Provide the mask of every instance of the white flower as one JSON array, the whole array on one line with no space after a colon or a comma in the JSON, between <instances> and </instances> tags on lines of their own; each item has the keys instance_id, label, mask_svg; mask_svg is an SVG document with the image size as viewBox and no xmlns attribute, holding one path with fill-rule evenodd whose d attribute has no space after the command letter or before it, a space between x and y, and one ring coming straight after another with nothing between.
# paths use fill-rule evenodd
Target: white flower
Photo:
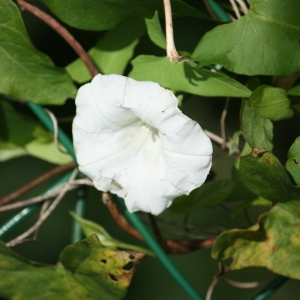
<instances>
[{"instance_id":1,"label":"white flower","mask_svg":"<svg viewBox=\"0 0 300 300\"><path fill-rule=\"evenodd\" d=\"M91 82L81 87L76 98L77 113L73 123L73 130L74 144L80 170L92 179L96 188L102 191L110 191L125 199L125 204L130 212L140 210L157 215L170 205L175 197L188 193L195 188L203 184L211 167L212 144L198 124L183 114L177 107L178 101L171 91L167 90L152 82L140 82L120 75L102 75L98 74Z\"/></svg>"}]
</instances>

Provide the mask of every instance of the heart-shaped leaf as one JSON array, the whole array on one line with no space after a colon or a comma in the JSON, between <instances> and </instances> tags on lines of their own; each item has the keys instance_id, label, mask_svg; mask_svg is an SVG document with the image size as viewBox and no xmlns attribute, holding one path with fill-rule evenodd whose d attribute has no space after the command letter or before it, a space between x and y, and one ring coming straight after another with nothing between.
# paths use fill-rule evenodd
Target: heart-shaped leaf
<instances>
[{"instance_id":1,"label":"heart-shaped leaf","mask_svg":"<svg viewBox=\"0 0 300 300\"><path fill-rule=\"evenodd\" d=\"M244 100L242 105L241 116L241 128L245 139L249 145L253 148L262 148L271 151L273 147L273 124L271 120L264 118L259 115L247 105L246 101Z\"/></svg>"},{"instance_id":2,"label":"heart-shaped leaf","mask_svg":"<svg viewBox=\"0 0 300 300\"><path fill-rule=\"evenodd\" d=\"M131 20L127 20L105 34L103 38L92 48L88 52L89 55L102 74L118 74L122 75L128 63L134 54L134 50L138 43L140 37L145 31L145 27L144 20L140 19L135 19ZM79 58L67 66L66 69L72 79L79 83L83 83L92 79L92 77L83 61Z\"/></svg>"},{"instance_id":3,"label":"heart-shaped leaf","mask_svg":"<svg viewBox=\"0 0 300 300\"><path fill-rule=\"evenodd\" d=\"M163 2L160 0L143 0L143 2L136 0L124 0L120 1L108 0L97 1L91 0L78 1L70 0L39 0L48 6L53 12L57 16L66 23L74 27L87 30L106 30L114 28L118 24L125 20L131 19L146 18L151 18L156 10L163 16L164 14ZM175 16L191 16L209 19L206 15L190 6L182 0L172 0L172 11Z\"/></svg>"},{"instance_id":4,"label":"heart-shaped leaf","mask_svg":"<svg viewBox=\"0 0 300 300\"><path fill-rule=\"evenodd\" d=\"M31 42L25 29L19 10L12 0L0 0L0 28L1 32L0 39L0 79L0 92L22 101L31 101L40 104L63 104L67 98L75 98L77 90L72 81L64 69L55 67L52 62L47 56L36 49Z\"/></svg>"},{"instance_id":5,"label":"heart-shaped leaf","mask_svg":"<svg viewBox=\"0 0 300 300\"><path fill-rule=\"evenodd\" d=\"M269 120L277 121L291 118L293 115L293 111L291 108L291 101L287 98L287 93L284 89L263 85L253 91L251 95L248 100L248 105L259 115L264 118L271 119Z\"/></svg>"},{"instance_id":6,"label":"heart-shaped leaf","mask_svg":"<svg viewBox=\"0 0 300 300\"><path fill-rule=\"evenodd\" d=\"M206 34L193 52L192 59L198 61L201 66L216 63L221 65L229 70L240 74L255 75L259 74L264 75L287 75L296 72L300 70L300 53L299 48L300 20L299 16L300 4L299 0L267 0L263 1L259 0L248 0L250 6L249 13L232 23L218 26Z\"/></svg>"},{"instance_id":7,"label":"heart-shaped leaf","mask_svg":"<svg viewBox=\"0 0 300 300\"><path fill-rule=\"evenodd\" d=\"M147 55L140 55L132 61L133 69L130 73L129 76L137 80L153 81L158 83L162 86L177 91L182 91L193 94L205 96L220 96L243 97L249 97L251 92L248 88L237 81L220 73L214 72L201 68L193 68L189 65L180 63L176 64L172 64L166 57L159 57Z\"/></svg>"}]
</instances>

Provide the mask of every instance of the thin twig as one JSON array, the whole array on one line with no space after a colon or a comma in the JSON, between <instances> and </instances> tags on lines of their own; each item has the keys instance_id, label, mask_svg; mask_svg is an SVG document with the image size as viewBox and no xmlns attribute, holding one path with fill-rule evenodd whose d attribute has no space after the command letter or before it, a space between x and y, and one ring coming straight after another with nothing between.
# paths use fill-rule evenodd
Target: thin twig
<instances>
[{"instance_id":1,"label":"thin twig","mask_svg":"<svg viewBox=\"0 0 300 300\"><path fill-rule=\"evenodd\" d=\"M74 162L70 162L70 163L56 167L39 176L25 185L15 191L4 197L0 199L0 206L10 202L23 194L27 192L31 189L35 187L39 184L55 175L70 169L74 168L76 165Z\"/></svg>"},{"instance_id":2,"label":"thin twig","mask_svg":"<svg viewBox=\"0 0 300 300\"><path fill-rule=\"evenodd\" d=\"M181 222L173 220L168 220L164 219L156 218L157 221L162 223L169 224L182 227L189 229L192 229L207 232L219 234L225 230L226 230L225 228L217 226L201 226L183 222Z\"/></svg>"},{"instance_id":3,"label":"thin twig","mask_svg":"<svg viewBox=\"0 0 300 300\"><path fill-rule=\"evenodd\" d=\"M184 254L201 248L205 248L212 247L216 239L192 240L182 240L168 239L164 241L168 248L168 253L175 254ZM119 211L116 205L112 194L108 192L102 194L102 200L109 210L116 223L127 233L141 241L144 241L143 237L141 236L139 232L130 225L124 217Z\"/></svg>"},{"instance_id":4,"label":"thin twig","mask_svg":"<svg viewBox=\"0 0 300 300\"><path fill-rule=\"evenodd\" d=\"M249 11L247 6L244 2L243 0L236 0L236 1L239 5L241 9L244 14L244 15L248 14L248 10Z\"/></svg>"},{"instance_id":5,"label":"thin twig","mask_svg":"<svg viewBox=\"0 0 300 300\"><path fill-rule=\"evenodd\" d=\"M228 16L232 22L236 21L237 19L236 18L231 15L233 14L227 13Z\"/></svg>"},{"instance_id":6,"label":"thin twig","mask_svg":"<svg viewBox=\"0 0 300 300\"><path fill-rule=\"evenodd\" d=\"M219 279L215 278L214 278L211 283L208 289L205 300L211 300L211 297L217 283L218 283Z\"/></svg>"},{"instance_id":7,"label":"thin twig","mask_svg":"<svg viewBox=\"0 0 300 300\"><path fill-rule=\"evenodd\" d=\"M213 239L213 240L218 236L216 235L200 234L192 233L190 232L177 230L168 228L162 227L162 231L165 233L169 233L175 235L186 238L200 240L209 239Z\"/></svg>"},{"instance_id":8,"label":"thin twig","mask_svg":"<svg viewBox=\"0 0 300 300\"><path fill-rule=\"evenodd\" d=\"M69 189L71 187L67 184L63 186L58 195L49 207L48 206L45 212L45 205L42 209L42 213L39 218L37 222L31 227L23 233L17 237L6 244L9 247L15 246L15 245L20 243L31 234L35 232L48 217L53 211L60 202L61 200ZM70 179L70 182L74 181L74 179L79 171L75 170L74 171Z\"/></svg>"},{"instance_id":9,"label":"thin twig","mask_svg":"<svg viewBox=\"0 0 300 300\"><path fill-rule=\"evenodd\" d=\"M25 206L32 205L52 198L56 196L57 196L58 192L56 191L54 192L52 192L46 195L39 196L35 197L22 201L16 202L16 203L3 206L0 207L0 212L12 210L24 207Z\"/></svg>"},{"instance_id":10,"label":"thin twig","mask_svg":"<svg viewBox=\"0 0 300 300\"><path fill-rule=\"evenodd\" d=\"M254 288L260 286L260 285L265 283L269 280L268 279L260 280L262 281L248 282L239 282L232 279L228 278L224 276L224 277L221 278L223 281L232 286L239 288Z\"/></svg>"},{"instance_id":11,"label":"thin twig","mask_svg":"<svg viewBox=\"0 0 300 300\"><path fill-rule=\"evenodd\" d=\"M17 0L17 3L23 8L27 10L42 20L55 30L72 48L78 55L83 61L87 67L92 77L96 76L99 73L97 69L91 60L86 52L83 48L78 42L69 32L69 31L60 24L53 18L38 8L30 4L23 0Z\"/></svg>"},{"instance_id":12,"label":"thin twig","mask_svg":"<svg viewBox=\"0 0 300 300\"><path fill-rule=\"evenodd\" d=\"M213 141L221 145L222 145L226 142L225 145L227 149L230 149L230 144L229 142L224 141L224 139L213 133L209 131L204 129L205 130L203 130L206 135ZM237 154L240 152L238 148L236 148L235 151L236 155Z\"/></svg>"},{"instance_id":13,"label":"thin twig","mask_svg":"<svg viewBox=\"0 0 300 300\"><path fill-rule=\"evenodd\" d=\"M7 211L24 207L26 206L35 204L43 201L48 200L58 195L62 189L66 186L68 187L68 190L72 190L76 188L80 185L88 185L93 186L93 184L91 180L86 178L87 179L81 179L69 181L68 182L63 184L58 188L50 193L46 194L46 195L34 197L29 199L17 202L9 205L1 206L0 208L0 212Z\"/></svg>"},{"instance_id":14,"label":"thin twig","mask_svg":"<svg viewBox=\"0 0 300 300\"><path fill-rule=\"evenodd\" d=\"M235 2L235 0L229 0L231 4L235 14L238 20L240 18L241 16L241 15L237 6Z\"/></svg>"},{"instance_id":15,"label":"thin twig","mask_svg":"<svg viewBox=\"0 0 300 300\"><path fill-rule=\"evenodd\" d=\"M220 122L221 136L223 140L223 143L221 145L221 149L225 149L226 147L226 127L225 122L228 110L229 102L230 102L230 98L226 98L225 104L221 115Z\"/></svg>"},{"instance_id":16,"label":"thin twig","mask_svg":"<svg viewBox=\"0 0 300 300\"><path fill-rule=\"evenodd\" d=\"M54 114L49 110L45 108L44 109L44 110L49 116L53 124L54 134L54 141L55 145L59 152L63 153L68 155L68 152L60 147L60 145L58 139L58 131L59 133L58 123L56 118Z\"/></svg>"},{"instance_id":17,"label":"thin twig","mask_svg":"<svg viewBox=\"0 0 300 300\"><path fill-rule=\"evenodd\" d=\"M166 36L167 56L169 59L171 63L173 63L177 61L180 61L181 57L177 52L175 45L174 38L173 30L172 15L171 5L170 0L164 0L165 20Z\"/></svg>"}]
</instances>

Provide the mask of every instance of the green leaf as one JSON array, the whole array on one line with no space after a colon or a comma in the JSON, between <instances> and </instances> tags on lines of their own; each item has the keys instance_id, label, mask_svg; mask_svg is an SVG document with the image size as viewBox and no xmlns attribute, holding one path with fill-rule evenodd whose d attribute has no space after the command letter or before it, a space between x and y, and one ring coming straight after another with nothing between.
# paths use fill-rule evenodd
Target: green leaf
<instances>
[{"instance_id":1,"label":"green leaf","mask_svg":"<svg viewBox=\"0 0 300 300\"><path fill-rule=\"evenodd\" d=\"M23 147L18 146L14 144L2 142L0 142L0 162L6 161L8 160L28 154Z\"/></svg>"},{"instance_id":2,"label":"green leaf","mask_svg":"<svg viewBox=\"0 0 300 300\"><path fill-rule=\"evenodd\" d=\"M134 54L134 50L139 41L140 36L145 32L145 25L143 19L133 19L122 23L113 29L107 32L103 38L90 50L88 52L89 55L102 74L123 74L128 63ZM79 58L67 66L66 69L72 79L79 83L83 83L89 81L92 77L83 61Z\"/></svg>"},{"instance_id":3,"label":"green leaf","mask_svg":"<svg viewBox=\"0 0 300 300\"><path fill-rule=\"evenodd\" d=\"M0 92L23 101L31 101L40 104L63 104L67 98L75 98L77 90L67 73L63 69L55 67L50 59L44 54L35 49L27 34L19 11L16 5L11 0L0 0L0 28L1 32L0 39L0 79Z\"/></svg>"},{"instance_id":4,"label":"green leaf","mask_svg":"<svg viewBox=\"0 0 300 300\"><path fill-rule=\"evenodd\" d=\"M194 190L187 196L181 196L175 199L169 209L172 213L176 213L185 214L196 210L201 208L208 207L213 207L227 199L231 193L232 193L236 186L236 182L230 178L225 180L220 180L208 182L204 184L200 187Z\"/></svg>"},{"instance_id":5,"label":"green leaf","mask_svg":"<svg viewBox=\"0 0 300 300\"><path fill-rule=\"evenodd\" d=\"M237 229L233 229L223 233L217 238L212 250L212 257L219 260L224 261L231 259L230 270L236 270L248 267L265 267L276 273L296 279L300 279L300 258L299 254L300 248L299 236L300 218L300 202L292 201L292 202L277 204L271 211L264 214L259 217L259 223L251 228L245 230Z\"/></svg>"},{"instance_id":6,"label":"green leaf","mask_svg":"<svg viewBox=\"0 0 300 300\"><path fill-rule=\"evenodd\" d=\"M130 73L129 76L137 80L152 81L159 83L162 86L177 91L183 91L189 93L205 96L220 96L243 97L249 97L250 93L249 89L235 80L220 73L209 71L201 68L193 69L190 65L181 63L175 64L170 63L167 57L159 57L148 55L140 55L132 61L133 69Z\"/></svg>"},{"instance_id":7,"label":"green leaf","mask_svg":"<svg viewBox=\"0 0 300 300\"><path fill-rule=\"evenodd\" d=\"M113 300L122 299L125 295L137 265L143 256L143 254L135 252L111 250L103 246L99 241L96 235L93 235L73 245L68 246L61 252L60 257L61 264L54 266L43 265L38 263L32 262L18 255L6 247L4 243L0 242L0 274L1 278L0 285L1 296L14 300L21 299L34 299L38 300L51 299L62 299L67 300L90 299Z\"/></svg>"},{"instance_id":8,"label":"green leaf","mask_svg":"<svg viewBox=\"0 0 300 300\"><path fill-rule=\"evenodd\" d=\"M33 132L33 133L36 138L37 139L33 140L25 145L25 149L29 155L31 155L54 164L62 165L71 162L73 159L67 152L65 148L61 145L59 145L60 149L66 153L60 152L54 142L54 138L52 134L44 129L38 125Z\"/></svg>"},{"instance_id":9,"label":"green leaf","mask_svg":"<svg viewBox=\"0 0 300 300\"><path fill-rule=\"evenodd\" d=\"M250 199L244 202L236 207L232 209L231 208L230 214L231 218L233 218L242 211L243 211L248 208L254 206L272 206L273 203L270 201L265 199L265 198L258 196L257 198L257 196L252 199Z\"/></svg>"},{"instance_id":10,"label":"green leaf","mask_svg":"<svg viewBox=\"0 0 300 300\"><path fill-rule=\"evenodd\" d=\"M247 105L246 100L243 100L241 114L241 129L243 133L245 139L249 145L253 148L262 148L271 151L273 148L273 124L271 120L264 118L260 116L253 110Z\"/></svg>"},{"instance_id":11,"label":"green leaf","mask_svg":"<svg viewBox=\"0 0 300 300\"><path fill-rule=\"evenodd\" d=\"M293 114L293 110L291 108L291 101L287 97L287 93L284 89L263 85L253 91L248 101L248 105L258 114L262 117L275 121L292 118Z\"/></svg>"},{"instance_id":12,"label":"green leaf","mask_svg":"<svg viewBox=\"0 0 300 300\"><path fill-rule=\"evenodd\" d=\"M197 60L202 66L214 63L220 64L227 69L235 73L251 75L287 75L296 72L300 70L300 56L299 45L300 23L299 13L300 9L300 2L297 0L267 0L263 1L259 0L249 0L250 7L249 13L232 23L218 26L205 35L196 48L191 58Z\"/></svg>"},{"instance_id":13,"label":"green leaf","mask_svg":"<svg viewBox=\"0 0 300 300\"><path fill-rule=\"evenodd\" d=\"M295 182L299 187L300 185L300 137L297 137L290 149L289 150L287 155L288 159L286 163L286 167L289 172L292 176Z\"/></svg>"},{"instance_id":14,"label":"green leaf","mask_svg":"<svg viewBox=\"0 0 300 300\"><path fill-rule=\"evenodd\" d=\"M157 11L156 11L152 19L145 19L147 30L147 32L152 42L162 49L166 49L166 39L165 35L162 30L158 15Z\"/></svg>"},{"instance_id":15,"label":"green leaf","mask_svg":"<svg viewBox=\"0 0 300 300\"><path fill-rule=\"evenodd\" d=\"M25 114L20 110L17 110L10 101L4 100L0 98L0 142L8 142L19 146L23 146L27 143L31 141L34 137L32 133L35 128L39 123L33 118ZM19 129L22 128L22 130Z\"/></svg>"},{"instance_id":16,"label":"green leaf","mask_svg":"<svg viewBox=\"0 0 300 300\"><path fill-rule=\"evenodd\" d=\"M66 0L38 0L47 5L50 10L63 21L69 25L78 28L86 30L106 30L114 28L118 24L125 20L141 18L151 18L156 10L157 10L162 17L164 14L163 2L160 0L143 0L142 4L139 0L124 0L120 1L106 0L99 1L89 0L80 1ZM176 17L183 16L190 16L209 19L206 15L185 3L183 0L172 0L172 12Z\"/></svg>"},{"instance_id":17,"label":"green leaf","mask_svg":"<svg viewBox=\"0 0 300 300\"><path fill-rule=\"evenodd\" d=\"M71 216L75 219L80 226L85 236L89 236L93 234L96 234L100 241L103 245L112 249L122 248L147 254L151 256L154 256L153 252L150 251L144 248L143 248L133 245L125 243L113 238L103 227L96 223L82 218L78 216L72 212L70 212Z\"/></svg>"},{"instance_id":18,"label":"green leaf","mask_svg":"<svg viewBox=\"0 0 300 300\"><path fill-rule=\"evenodd\" d=\"M33 140L34 137L32 133L34 129L38 124L36 120L23 113L15 108L9 100L4 100L0 98L0 161L4 161L27 154L24 148L27 143Z\"/></svg>"},{"instance_id":19,"label":"green leaf","mask_svg":"<svg viewBox=\"0 0 300 300\"><path fill-rule=\"evenodd\" d=\"M300 96L300 85L298 85L293 87L287 92L289 95L297 96Z\"/></svg>"},{"instance_id":20,"label":"green leaf","mask_svg":"<svg viewBox=\"0 0 300 300\"><path fill-rule=\"evenodd\" d=\"M241 180L248 189L257 195L273 202L282 202L292 200L300 200L300 188L293 186L285 170L282 166L277 158L271 153L262 149L254 148L250 154L240 158L240 167L239 172Z\"/></svg>"}]
</instances>

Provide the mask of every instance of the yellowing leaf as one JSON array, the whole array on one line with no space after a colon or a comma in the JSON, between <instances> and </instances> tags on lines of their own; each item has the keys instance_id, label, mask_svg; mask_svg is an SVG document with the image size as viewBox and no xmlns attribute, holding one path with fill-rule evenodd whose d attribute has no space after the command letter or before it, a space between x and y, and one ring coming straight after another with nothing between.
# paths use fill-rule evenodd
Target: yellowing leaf
<instances>
[{"instance_id":1,"label":"yellowing leaf","mask_svg":"<svg viewBox=\"0 0 300 300\"><path fill-rule=\"evenodd\" d=\"M95 234L75 244L67 246L60 254L60 259L61 263L56 266L50 266L32 262L16 254L0 242L0 292L2 297L6 297L13 300L26 299L34 299L38 300L51 299L78 300L78 299L105 300L113 300L122 299L125 295L137 265L143 256L143 254L135 252L111 250L103 246L99 241Z\"/></svg>"},{"instance_id":2,"label":"yellowing leaf","mask_svg":"<svg viewBox=\"0 0 300 300\"><path fill-rule=\"evenodd\" d=\"M278 204L270 211L260 216L258 224L246 230L238 229L232 229L221 234L217 239L212 250L212 257L225 262L229 259L233 260L229 264L230 270L236 270L248 267L265 267L276 273L296 279L300 279L300 258L299 254L300 250L299 230L300 226L300 202L296 201Z\"/></svg>"}]
</instances>

